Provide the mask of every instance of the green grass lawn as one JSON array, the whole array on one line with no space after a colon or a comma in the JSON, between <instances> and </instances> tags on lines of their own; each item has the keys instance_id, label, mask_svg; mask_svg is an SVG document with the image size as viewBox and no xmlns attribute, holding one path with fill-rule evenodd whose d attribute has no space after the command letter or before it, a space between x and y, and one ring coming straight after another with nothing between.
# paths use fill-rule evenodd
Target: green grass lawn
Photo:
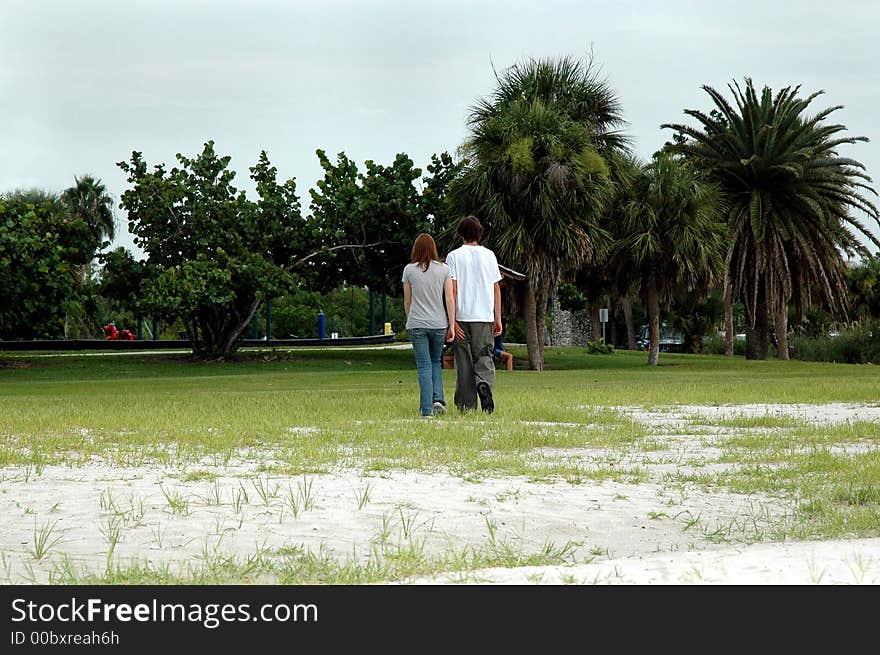
<instances>
[{"instance_id":1,"label":"green grass lawn","mask_svg":"<svg viewBox=\"0 0 880 655\"><path fill-rule=\"evenodd\" d=\"M399 466L425 468L440 465L468 471L529 472L524 456L536 447L612 446L630 444L644 437L644 426L606 409L623 404L647 407L680 404L875 402L880 398L880 371L875 367L789 361L748 362L741 358L663 354L659 368L647 368L644 353L618 352L612 355L585 355L581 349L549 348L546 371L498 371L496 387L496 411L490 418L480 413L461 416L453 410L439 421L412 423L418 416L418 388L411 352L396 350L343 350L243 353L237 361L219 364L193 362L182 356L76 356L52 358L4 357L0 362L0 465L84 461L94 454L124 463L229 454L238 448L258 446L280 449L290 472L323 470L334 464L363 464L372 468ZM575 423L567 430L536 430L529 422ZM455 371L443 372L451 408ZM516 356L524 359L526 351L513 349Z\"/></svg>"}]
</instances>

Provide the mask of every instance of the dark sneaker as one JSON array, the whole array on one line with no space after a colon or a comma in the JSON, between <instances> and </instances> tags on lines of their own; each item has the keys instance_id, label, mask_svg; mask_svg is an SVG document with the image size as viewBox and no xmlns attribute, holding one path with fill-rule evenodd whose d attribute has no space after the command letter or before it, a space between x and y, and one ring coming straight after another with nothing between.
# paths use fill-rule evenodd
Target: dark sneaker
<instances>
[{"instance_id":1,"label":"dark sneaker","mask_svg":"<svg viewBox=\"0 0 880 655\"><path fill-rule=\"evenodd\" d=\"M438 400L433 402L433 409L435 415L441 415L447 413L447 409L445 405L442 401Z\"/></svg>"},{"instance_id":2,"label":"dark sneaker","mask_svg":"<svg viewBox=\"0 0 880 655\"><path fill-rule=\"evenodd\" d=\"M494 403L491 389L487 382L479 382L477 385L477 393L480 399L482 411L488 413L492 413L494 410Z\"/></svg>"}]
</instances>

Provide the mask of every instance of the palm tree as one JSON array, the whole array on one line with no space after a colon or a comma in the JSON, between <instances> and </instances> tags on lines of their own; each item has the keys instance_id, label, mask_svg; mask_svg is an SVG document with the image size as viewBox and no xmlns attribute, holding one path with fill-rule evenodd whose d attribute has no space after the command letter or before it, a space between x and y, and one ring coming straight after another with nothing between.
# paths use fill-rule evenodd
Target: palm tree
<instances>
[{"instance_id":1,"label":"palm tree","mask_svg":"<svg viewBox=\"0 0 880 655\"><path fill-rule=\"evenodd\" d=\"M767 359L770 315L774 315L777 337L784 336L777 352L786 359L787 304L794 297L796 304L820 299L833 308L843 309L846 297L843 252L864 251L854 232L880 246L877 240L853 213L863 212L880 225L878 209L866 196L866 192L876 195L862 163L839 155L839 147L868 139L841 135L846 128L838 124L824 124L825 119L841 106L827 108L810 117L805 112L820 92L799 98L800 86L786 87L774 95L768 86L758 95L751 80L747 78L744 90L735 82L729 87L735 100L733 105L712 87L704 86L716 107L709 115L696 110L684 110L701 125L697 128L679 124L663 124L683 136L671 149L686 156L713 176L728 200L727 221L732 241L727 257L728 296L744 301L747 323L747 358Z\"/></svg>"},{"instance_id":2,"label":"palm tree","mask_svg":"<svg viewBox=\"0 0 880 655\"><path fill-rule=\"evenodd\" d=\"M467 162L449 191L452 204L459 212L476 214L486 226L485 240L510 266L521 267L529 278L524 305L525 328L531 369L543 369L544 324L549 299L563 275L578 269L606 246L609 238L599 224L601 212L614 190L605 154L623 146L624 138L614 130L622 123L618 101L588 63L584 65L570 58L539 60L530 60L513 66L497 77L498 86L491 98L478 101L469 118L471 135L461 149Z\"/></svg>"},{"instance_id":3,"label":"palm tree","mask_svg":"<svg viewBox=\"0 0 880 655\"><path fill-rule=\"evenodd\" d=\"M532 58L509 67L502 75L495 75L498 85L490 99L480 99L472 110L471 122L493 115L499 106L512 102L528 100L540 100L589 128L596 148L604 157L609 158L629 150L630 138L621 131L627 122L623 119L621 102L605 82L600 77L591 57L582 62L572 57L562 57L537 60Z\"/></svg>"},{"instance_id":4,"label":"palm tree","mask_svg":"<svg viewBox=\"0 0 880 655\"><path fill-rule=\"evenodd\" d=\"M633 199L626 205L620 240L616 244L617 256L628 258L639 281L639 289L648 314L650 343L648 365L656 366L659 356L660 318L661 306L668 308L676 290L683 288L699 297L705 297L715 284L718 273L722 270L727 243L722 217L723 207L718 189L703 179L694 168L672 154L660 152L655 155L653 161L645 166L633 186Z\"/></svg>"},{"instance_id":5,"label":"palm tree","mask_svg":"<svg viewBox=\"0 0 880 655\"><path fill-rule=\"evenodd\" d=\"M670 308L671 325L682 332L684 343L684 353L699 353L702 345L702 338L716 330L722 319L724 310L722 293L722 289L713 289L707 297L698 297L690 293L685 289L680 289L674 295Z\"/></svg>"},{"instance_id":6,"label":"palm tree","mask_svg":"<svg viewBox=\"0 0 880 655\"><path fill-rule=\"evenodd\" d=\"M633 274L631 262L621 249L610 248L599 257L588 260L576 273L572 281L585 298L590 317L592 331L590 339L597 340L601 338L599 317L600 305L613 309L618 306L623 310L627 335L627 347L632 350L637 349L633 312L633 296L638 282ZM600 218L600 225L608 234L612 243L619 239L622 230L625 207L632 198L633 183L641 172L644 163L632 154L617 151L612 153L608 160L614 185L612 197L606 206Z\"/></svg>"},{"instance_id":7,"label":"palm tree","mask_svg":"<svg viewBox=\"0 0 880 655\"><path fill-rule=\"evenodd\" d=\"M850 308L852 317L859 321L876 319L880 318L880 254L875 254L848 268L846 276L851 301Z\"/></svg>"},{"instance_id":8,"label":"palm tree","mask_svg":"<svg viewBox=\"0 0 880 655\"><path fill-rule=\"evenodd\" d=\"M112 241L116 233L116 220L113 208L113 200L102 181L89 175L85 175L81 177L75 177L75 184L64 191L61 197L71 214L86 221L99 242Z\"/></svg>"}]
</instances>

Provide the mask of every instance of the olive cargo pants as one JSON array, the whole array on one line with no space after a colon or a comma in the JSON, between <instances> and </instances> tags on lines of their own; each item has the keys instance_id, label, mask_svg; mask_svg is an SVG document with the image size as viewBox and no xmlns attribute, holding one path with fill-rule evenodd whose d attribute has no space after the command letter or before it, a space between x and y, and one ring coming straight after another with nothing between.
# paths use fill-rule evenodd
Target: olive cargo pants
<instances>
[{"instance_id":1,"label":"olive cargo pants","mask_svg":"<svg viewBox=\"0 0 880 655\"><path fill-rule=\"evenodd\" d=\"M454 400L456 407L462 410L477 410L477 383L485 382L494 390L495 370L492 352L494 346L493 323L475 322L459 322L465 334L464 339L454 339L453 348L457 379Z\"/></svg>"}]
</instances>

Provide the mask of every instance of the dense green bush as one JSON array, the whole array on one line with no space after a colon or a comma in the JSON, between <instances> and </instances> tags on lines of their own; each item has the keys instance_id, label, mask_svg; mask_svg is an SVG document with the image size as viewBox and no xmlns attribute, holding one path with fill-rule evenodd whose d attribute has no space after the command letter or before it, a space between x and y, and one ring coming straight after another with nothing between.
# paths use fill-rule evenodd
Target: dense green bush
<instances>
[{"instance_id":1,"label":"dense green bush","mask_svg":"<svg viewBox=\"0 0 880 655\"><path fill-rule=\"evenodd\" d=\"M369 291L361 287L341 286L326 294L297 289L290 294L273 300L271 310L272 336L279 339L296 338L318 338L318 312L323 311L325 315L326 337L335 332L341 337L368 335L370 331L369 314ZM387 297L387 321L392 324L392 330L397 334L404 332L406 319L401 298ZM376 293L375 302L375 333L383 333L382 295ZM258 337L265 336L266 313L265 306L256 320ZM245 336L251 337L253 326L251 326Z\"/></svg>"},{"instance_id":2,"label":"dense green bush","mask_svg":"<svg viewBox=\"0 0 880 655\"><path fill-rule=\"evenodd\" d=\"M791 356L800 360L852 363L869 363L880 364L880 323L874 322L865 322L843 330L836 336L793 336L789 341Z\"/></svg>"},{"instance_id":3,"label":"dense green bush","mask_svg":"<svg viewBox=\"0 0 880 655\"><path fill-rule=\"evenodd\" d=\"M614 350L612 345L603 343L602 341L591 341L593 340L587 342L586 347L587 354L613 354Z\"/></svg>"},{"instance_id":4,"label":"dense green bush","mask_svg":"<svg viewBox=\"0 0 880 655\"><path fill-rule=\"evenodd\" d=\"M726 345L724 337L717 335L713 335L704 340L701 350L701 354L707 354L724 355L726 350ZM745 350L746 344L745 340L739 339L734 339L734 355L745 355Z\"/></svg>"}]
</instances>

